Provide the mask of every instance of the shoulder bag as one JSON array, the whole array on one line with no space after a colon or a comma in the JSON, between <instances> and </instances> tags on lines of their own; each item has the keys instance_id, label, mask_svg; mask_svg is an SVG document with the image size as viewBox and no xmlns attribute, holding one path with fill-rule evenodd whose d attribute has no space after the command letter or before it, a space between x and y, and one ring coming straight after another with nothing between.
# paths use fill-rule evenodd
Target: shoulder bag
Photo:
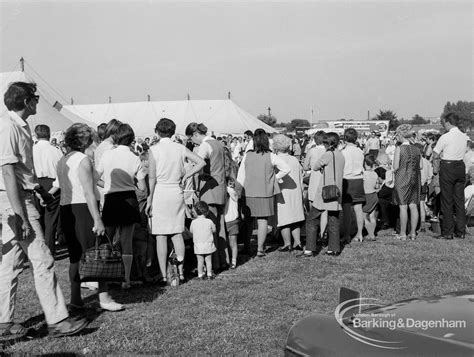
<instances>
[{"instance_id":1,"label":"shoulder bag","mask_svg":"<svg viewBox=\"0 0 474 357\"><path fill-rule=\"evenodd\" d=\"M326 185L325 181L326 171L324 168L323 177L323 181L322 194L323 202L330 202L337 201L341 195L340 192L339 187L335 184L336 182L335 165L335 156L334 152L332 152L333 156L333 166L334 180L334 184L330 185Z\"/></svg>"}]
</instances>

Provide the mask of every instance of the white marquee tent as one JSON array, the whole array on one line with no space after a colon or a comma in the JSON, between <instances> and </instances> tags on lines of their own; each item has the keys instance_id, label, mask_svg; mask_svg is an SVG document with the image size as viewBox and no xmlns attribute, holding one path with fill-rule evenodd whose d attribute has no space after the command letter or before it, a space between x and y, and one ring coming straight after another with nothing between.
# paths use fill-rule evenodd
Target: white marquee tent
<instances>
[{"instance_id":1,"label":"white marquee tent","mask_svg":"<svg viewBox=\"0 0 474 357\"><path fill-rule=\"evenodd\" d=\"M137 136L142 137L153 135L155 126L160 118L166 117L174 121L177 125L176 132L184 135L186 126L192 122L204 123L208 127L209 133L220 134L241 134L247 130L253 131L260 127L268 132L275 132L275 130L241 108L230 99L222 100L192 100L170 101L152 101L80 105L63 105L66 101L61 95L39 75L32 76L34 70L30 65L32 72L18 71L0 73L0 85L3 95L11 83L17 81L35 82L38 86L36 91L40 96L36 114L27 120L32 129L39 124L45 124L49 126L52 132L64 130L76 122L83 122L94 127L115 118L131 125ZM0 116L8 110L1 99L0 104ZM23 58L20 62L23 68Z\"/></svg>"},{"instance_id":2,"label":"white marquee tent","mask_svg":"<svg viewBox=\"0 0 474 357\"><path fill-rule=\"evenodd\" d=\"M15 72L8 72L0 73L0 86L2 95L2 99L0 101L0 115L3 116L7 110L3 100L3 96L10 84L17 81L32 82L37 82L37 92L40 97L37 107L37 114L28 118L27 122L28 122L32 130L39 124L45 124L49 126L52 132L61 131L66 129L75 122L84 122L90 125L93 124L76 115L61 105L61 98L40 81L39 81L22 71L17 71Z\"/></svg>"},{"instance_id":3,"label":"white marquee tent","mask_svg":"<svg viewBox=\"0 0 474 357\"><path fill-rule=\"evenodd\" d=\"M152 101L87 105L69 105L64 107L73 113L96 124L105 123L114 118L130 124L134 130L136 135L142 137L153 135L155 126L159 119L165 117L172 120L177 124L176 133L184 135L186 126L191 122L204 123L209 131L217 135L222 134L241 134L247 130L253 131L260 127L268 132L275 132L275 130L241 108L231 100L226 100L193 100L171 101Z\"/></svg>"}]
</instances>

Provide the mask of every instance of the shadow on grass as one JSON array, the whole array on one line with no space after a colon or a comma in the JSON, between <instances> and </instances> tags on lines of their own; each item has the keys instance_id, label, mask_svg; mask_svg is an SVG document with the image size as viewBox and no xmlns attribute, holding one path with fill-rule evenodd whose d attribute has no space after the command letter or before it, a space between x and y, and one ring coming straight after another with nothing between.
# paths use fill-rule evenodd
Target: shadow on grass
<instances>
[{"instance_id":1,"label":"shadow on grass","mask_svg":"<svg viewBox=\"0 0 474 357\"><path fill-rule=\"evenodd\" d=\"M110 292L113 293L113 297L119 302L123 304L130 304L148 302L152 302L165 292L166 288L162 287L155 283L149 283L144 285L134 286L128 290L122 290L119 285L110 285L109 288Z\"/></svg>"}]
</instances>

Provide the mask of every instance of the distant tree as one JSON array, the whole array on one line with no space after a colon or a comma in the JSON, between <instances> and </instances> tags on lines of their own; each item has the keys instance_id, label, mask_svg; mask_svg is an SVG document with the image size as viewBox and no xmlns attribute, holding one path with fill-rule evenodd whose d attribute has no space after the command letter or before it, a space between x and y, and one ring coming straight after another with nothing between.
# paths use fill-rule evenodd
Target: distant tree
<instances>
[{"instance_id":1,"label":"distant tree","mask_svg":"<svg viewBox=\"0 0 474 357\"><path fill-rule=\"evenodd\" d=\"M279 122L278 122L273 126L276 127L280 128L282 127L286 127L287 125L287 123Z\"/></svg>"},{"instance_id":2,"label":"distant tree","mask_svg":"<svg viewBox=\"0 0 474 357\"><path fill-rule=\"evenodd\" d=\"M277 120L273 115L268 115L260 114L262 115L258 115L257 118L266 124L272 127L276 126Z\"/></svg>"},{"instance_id":3,"label":"distant tree","mask_svg":"<svg viewBox=\"0 0 474 357\"><path fill-rule=\"evenodd\" d=\"M287 126L288 130L292 131L293 130L298 127L311 127L311 125L309 121L305 119L293 119Z\"/></svg>"},{"instance_id":4,"label":"distant tree","mask_svg":"<svg viewBox=\"0 0 474 357\"><path fill-rule=\"evenodd\" d=\"M459 101L456 103L452 102L452 103L448 101L444 107L443 116L450 112L454 112L459 116L461 120L460 125L463 129L471 131L474 126L474 102L463 101Z\"/></svg>"},{"instance_id":5,"label":"distant tree","mask_svg":"<svg viewBox=\"0 0 474 357\"><path fill-rule=\"evenodd\" d=\"M417 114L411 119L410 124L417 125L428 124L429 122L429 120L425 120L424 118Z\"/></svg>"},{"instance_id":6,"label":"distant tree","mask_svg":"<svg viewBox=\"0 0 474 357\"><path fill-rule=\"evenodd\" d=\"M395 130L398 126L400 124L396 114L393 111L389 110L383 111L381 109L374 119L377 120L388 120L389 122L389 130Z\"/></svg>"}]
</instances>

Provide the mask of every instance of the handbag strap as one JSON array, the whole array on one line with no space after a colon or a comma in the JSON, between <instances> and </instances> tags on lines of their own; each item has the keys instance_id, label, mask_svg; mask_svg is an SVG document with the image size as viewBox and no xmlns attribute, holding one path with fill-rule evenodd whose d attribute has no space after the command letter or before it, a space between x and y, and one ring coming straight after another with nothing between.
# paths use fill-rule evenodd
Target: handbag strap
<instances>
[{"instance_id":1,"label":"handbag strap","mask_svg":"<svg viewBox=\"0 0 474 357\"><path fill-rule=\"evenodd\" d=\"M334 180L334 184L336 184L336 180L335 167L335 156L334 151L332 151L333 159L333 168ZM325 183L325 181L326 171L324 167L323 178L323 186L327 185Z\"/></svg>"},{"instance_id":2,"label":"handbag strap","mask_svg":"<svg viewBox=\"0 0 474 357\"><path fill-rule=\"evenodd\" d=\"M113 251L115 251L117 250L114 246L112 241L106 232L104 232L104 235L108 241L110 245L111 246ZM99 250L99 246L100 236L99 237L96 233L95 235L95 249L98 250Z\"/></svg>"}]
</instances>

